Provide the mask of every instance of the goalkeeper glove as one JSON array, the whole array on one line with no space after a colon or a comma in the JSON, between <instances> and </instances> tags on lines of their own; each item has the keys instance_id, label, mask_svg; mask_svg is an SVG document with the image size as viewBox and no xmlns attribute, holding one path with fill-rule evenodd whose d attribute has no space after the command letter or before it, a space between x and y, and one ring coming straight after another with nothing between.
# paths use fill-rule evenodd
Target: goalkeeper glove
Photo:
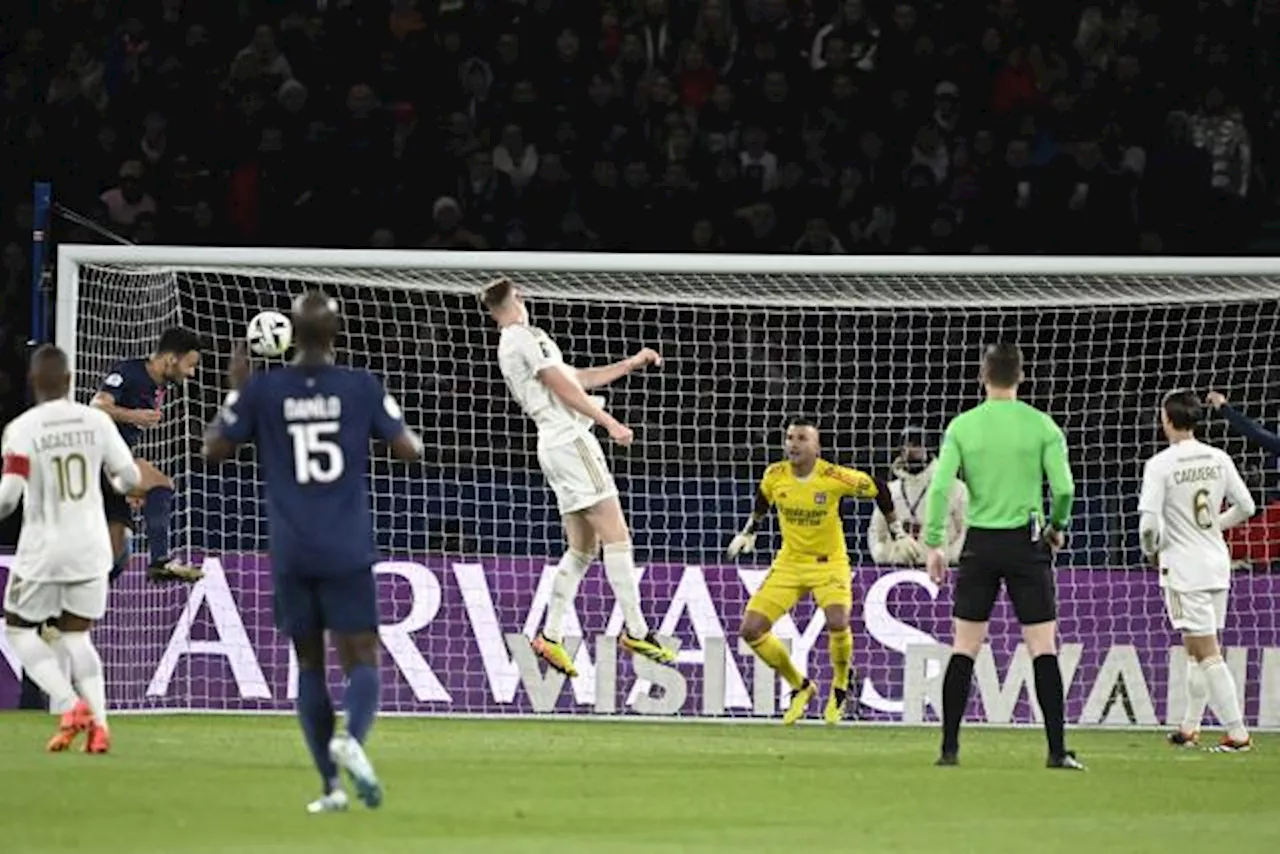
<instances>
[{"instance_id":1,"label":"goalkeeper glove","mask_svg":"<svg viewBox=\"0 0 1280 854\"><path fill-rule=\"evenodd\" d=\"M735 558L741 554L753 552L756 538L755 528L756 522L754 518L747 522L742 531L733 537L726 551L728 557Z\"/></svg>"},{"instance_id":2,"label":"goalkeeper glove","mask_svg":"<svg viewBox=\"0 0 1280 854\"><path fill-rule=\"evenodd\" d=\"M924 561L925 555L925 550L917 540L908 534L899 520L895 520L889 526L889 531L894 540L890 553L892 561L899 564L918 564Z\"/></svg>"}]
</instances>

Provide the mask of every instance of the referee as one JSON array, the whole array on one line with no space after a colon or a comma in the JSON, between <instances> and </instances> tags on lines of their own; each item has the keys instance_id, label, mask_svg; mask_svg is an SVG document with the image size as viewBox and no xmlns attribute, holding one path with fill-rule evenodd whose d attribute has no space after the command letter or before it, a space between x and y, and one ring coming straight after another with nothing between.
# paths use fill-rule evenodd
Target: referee
<instances>
[{"instance_id":1,"label":"referee","mask_svg":"<svg viewBox=\"0 0 1280 854\"><path fill-rule=\"evenodd\" d=\"M969 698L974 661L987 636L989 619L1003 581L1033 660L1035 687L1048 741L1048 768L1085 770L1064 744L1064 691L1056 650L1056 595L1052 564L1054 554L1063 544L1075 492L1063 432L1048 415L1018 400L1017 389L1023 378L1023 356L1017 345L1001 343L987 347L980 376L988 395L984 403L954 418L948 426L927 500L927 568L933 582L943 583L947 564L944 553L946 506L957 471L963 467L970 496L967 515L968 536L959 561L954 597L954 642L943 685L943 735L939 765L958 764L960 724ZM1047 527L1043 521L1043 479L1047 476L1053 501Z\"/></svg>"}]
</instances>

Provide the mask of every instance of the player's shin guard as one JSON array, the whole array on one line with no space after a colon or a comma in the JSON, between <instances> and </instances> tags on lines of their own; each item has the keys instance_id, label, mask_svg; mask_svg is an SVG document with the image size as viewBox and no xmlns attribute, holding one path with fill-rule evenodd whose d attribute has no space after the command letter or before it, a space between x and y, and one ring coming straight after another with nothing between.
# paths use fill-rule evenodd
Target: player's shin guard
<instances>
[{"instance_id":1,"label":"player's shin guard","mask_svg":"<svg viewBox=\"0 0 1280 854\"><path fill-rule=\"evenodd\" d=\"M1065 735L1064 689L1057 654L1038 655L1033 661L1034 677L1037 699L1042 713L1049 754L1052 758L1066 756Z\"/></svg>"},{"instance_id":2,"label":"player's shin guard","mask_svg":"<svg viewBox=\"0 0 1280 854\"><path fill-rule=\"evenodd\" d=\"M649 635L649 628L640 607L638 583L635 572L631 541L606 543L603 547L603 561L608 582L622 611L627 632L631 637L643 639Z\"/></svg>"},{"instance_id":3,"label":"player's shin guard","mask_svg":"<svg viewBox=\"0 0 1280 854\"><path fill-rule=\"evenodd\" d=\"M943 756L954 756L959 751L959 729L970 694L974 664L974 659L964 653L953 651L948 663L943 684L943 736L941 750Z\"/></svg>"},{"instance_id":4,"label":"player's shin guard","mask_svg":"<svg viewBox=\"0 0 1280 854\"><path fill-rule=\"evenodd\" d=\"M347 675L348 681L345 699L347 728L349 735L361 744L365 742L375 720L379 705L380 682L377 668L367 664L355 664Z\"/></svg>"},{"instance_id":5,"label":"player's shin guard","mask_svg":"<svg viewBox=\"0 0 1280 854\"><path fill-rule=\"evenodd\" d=\"M571 549L565 552L557 566L550 597L542 635L554 643L560 643L562 639L562 625L565 612L576 596L578 588L595 556Z\"/></svg>"},{"instance_id":6,"label":"player's shin guard","mask_svg":"<svg viewBox=\"0 0 1280 854\"><path fill-rule=\"evenodd\" d=\"M793 690L800 688L804 682L804 678L792 662L786 648L772 632L767 632L755 640L748 642L754 652L758 656L784 679Z\"/></svg>"},{"instance_id":7,"label":"player's shin guard","mask_svg":"<svg viewBox=\"0 0 1280 854\"><path fill-rule=\"evenodd\" d=\"M1221 656L1215 656L1201 661L1204 676L1213 708L1219 719L1227 729L1228 735L1234 742L1248 742L1249 734L1243 723L1243 716L1240 706L1236 683L1230 670Z\"/></svg>"},{"instance_id":8,"label":"player's shin guard","mask_svg":"<svg viewBox=\"0 0 1280 854\"><path fill-rule=\"evenodd\" d=\"M144 506L144 515L150 555L151 565L163 564L168 561L170 556L170 521L174 494L173 490L166 487L157 487L146 494Z\"/></svg>"},{"instance_id":9,"label":"player's shin guard","mask_svg":"<svg viewBox=\"0 0 1280 854\"><path fill-rule=\"evenodd\" d=\"M87 632L62 632L60 642L70 658L72 680L80 695L86 702L97 724L103 726L107 725L107 709L102 661Z\"/></svg>"},{"instance_id":10,"label":"player's shin guard","mask_svg":"<svg viewBox=\"0 0 1280 854\"><path fill-rule=\"evenodd\" d=\"M828 636L830 660L833 670L833 687L842 691L848 690L853 649L853 641L851 629L847 628L840 630L828 630Z\"/></svg>"},{"instance_id":11,"label":"player's shin guard","mask_svg":"<svg viewBox=\"0 0 1280 854\"><path fill-rule=\"evenodd\" d=\"M1208 687L1200 664L1188 656L1186 671L1185 687L1186 703L1180 729L1185 734L1195 733L1200 730L1209 699Z\"/></svg>"},{"instance_id":12,"label":"player's shin guard","mask_svg":"<svg viewBox=\"0 0 1280 854\"><path fill-rule=\"evenodd\" d=\"M337 785L338 769L330 755L329 744L335 731L335 716L328 690L324 668L300 670L298 676L297 712L306 743L327 792Z\"/></svg>"},{"instance_id":13,"label":"player's shin guard","mask_svg":"<svg viewBox=\"0 0 1280 854\"><path fill-rule=\"evenodd\" d=\"M59 713L67 711L75 704L77 696L71 682L63 671L54 650L41 638L36 628L23 628L6 625L5 635L9 645L22 665L23 671L50 699L52 710Z\"/></svg>"}]
</instances>

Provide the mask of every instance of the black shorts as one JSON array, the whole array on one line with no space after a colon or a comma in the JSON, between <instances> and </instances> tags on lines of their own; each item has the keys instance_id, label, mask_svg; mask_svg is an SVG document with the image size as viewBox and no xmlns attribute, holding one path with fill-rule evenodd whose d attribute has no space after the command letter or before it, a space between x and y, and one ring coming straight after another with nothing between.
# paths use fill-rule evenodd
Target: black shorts
<instances>
[{"instance_id":1,"label":"black shorts","mask_svg":"<svg viewBox=\"0 0 1280 854\"><path fill-rule=\"evenodd\" d=\"M1007 530L969 529L960 559L955 587L953 614L957 619L975 622L988 622L1003 581L1019 624L1030 625L1056 620L1056 590L1051 549L1042 540L1034 539L1029 527Z\"/></svg>"},{"instance_id":2,"label":"black shorts","mask_svg":"<svg viewBox=\"0 0 1280 854\"><path fill-rule=\"evenodd\" d=\"M131 530L134 528L134 514L125 496L117 492L111 484L105 472L103 472L100 478L106 520L110 523L118 523Z\"/></svg>"}]
</instances>

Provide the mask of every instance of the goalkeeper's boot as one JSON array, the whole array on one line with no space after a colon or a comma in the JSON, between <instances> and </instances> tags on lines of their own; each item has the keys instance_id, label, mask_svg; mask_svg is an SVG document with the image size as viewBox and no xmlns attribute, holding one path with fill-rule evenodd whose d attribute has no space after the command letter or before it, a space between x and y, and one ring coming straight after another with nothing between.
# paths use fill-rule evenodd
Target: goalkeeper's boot
<instances>
[{"instance_id":1,"label":"goalkeeper's boot","mask_svg":"<svg viewBox=\"0 0 1280 854\"><path fill-rule=\"evenodd\" d=\"M833 687L827 701L823 715L824 721L829 725L839 724L845 717L846 712L848 689Z\"/></svg>"},{"instance_id":2,"label":"goalkeeper's boot","mask_svg":"<svg viewBox=\"0 0 1280 854\"><path fill-rule=\"evenodd\" d=\"M383 800L383 790L375 770L359 742L348 734L344 733L334 737L329 744L330 757L339 768L345 771L361 801L369 808L377 808Z\"/></svg>"},{"instance_id":3,"label":"goalkeeper's boot","mask_svg":"<svg viewBox=\"0 0 1280 854\"><path fill-rule=\"evenodd\" d=\"M1171 746L1190 749L1196 748L1199 744L1199 740L1200 736L1199 731L1185 731L1180 728L1168 733L1166 737L1167 741Z\"/></svg>"},{"instance_id":4,"label":"goalkeeper's boot","mask_svg":"<svg viewBox=\"0 0 1280 854\"><path fill-rule=\"evenodd\" d=\"M1219 743L1211 748L1208 748L1209 752L1222 753L1240 753L1252 751L1253 747L1251 739L1247 737L1242 740L1233 739L1228 735L1223 735Z\"/></svg>"},{"instance_id":5,"label":"goalkeeper's boot","mask_svg":"<svg viewBox=\"0 0 1280 854\"><path fill-rule=\"evenodd\" d=\"M806 679L800 687L792 692L789 706L782 719L784 725L793 725L805 715L808 706L817 693L817 684L811 679Z\"/></svg>"},{"instance_id":6,"label":"goalkeeper's boot","mask_svg":"<svg viewBox=\"0 0 1280 854\"><path fill-rule=\"evenodd\" d=\"M673 664L676 659L675 651L665 647L660 644L655 634L651 632L644 638L633 637L624 631L620 639L623 646L633 654L637 655L662 664Z\"/></svg>"},{"instance_id":7,"label":"goalkeeper's boot","mask_svg":"<svg viewBox=\"0 0 1280 854\"><path fill-rule=\"evenodd\" d=\"M551 641L540 632L532 641L531 645L536 654L545 661L550 668L569 677L576 677L578 673L568 652L560 642Z\"/></svg>"},{"instance_id":8,"label":"goalkeeper's boot","mask_svg":"<svg viewBox=\"0 0 1280 854\"><path fill-rule=\"evenodd\" d=\"M171 559L152 563L147 568L147 574L150 581L157 582L181 581L188 583L193 583L200 580L204 577L203 571L196 567L182 563L176 560Z\"/></svg>"},{"instance_id":9,"label":"goalkeeper's boot","mask_svg":"<svg viewBox=\"0 0 1280 854\"><path fill-rule=\"evenodd\" d=\"M1065 753L1055 756L1053 755L1049 756L1046 762L1046 767L1052 769L1083 771L1087 770L1086 766L1077 759L1074 751L1066 751Z\"/></svg>"},{"instance_id":10,"label":"goalkeeper's boot","mask_svg":"<svg viewBox=\"0 0 1280 854\"><path fill-rule=\"evenodd\" d=\"M335 787L331 791L307 805L307 813L316 814L347 811L349 804L349 797L341 787Z\"/></svg>"},{"instance_id":11,"label":"goalkeeper's boot","mask_svg":"<svg viewBox=\"0 0 1280 854\"><path fill-rule=\"evenodd\" d=\"M79 734L89 729L93 723L93 716L87 704L82 700L78 699L70 710L61 715L58 732L48 741L46 749L50 752L62 752L71 748Z\"/></svg>"},{"instance_id":12,"label":"goalkeeper's boot","mask_svg":"<svg viewBox=\"0 0 1280 854\"><path fill-rule=\"evenodd\" d=\"M110 751L111 739L108 727L94 722L88 727L84 752L88 754L105 754Z\"/></svg>"}]
</instances>

